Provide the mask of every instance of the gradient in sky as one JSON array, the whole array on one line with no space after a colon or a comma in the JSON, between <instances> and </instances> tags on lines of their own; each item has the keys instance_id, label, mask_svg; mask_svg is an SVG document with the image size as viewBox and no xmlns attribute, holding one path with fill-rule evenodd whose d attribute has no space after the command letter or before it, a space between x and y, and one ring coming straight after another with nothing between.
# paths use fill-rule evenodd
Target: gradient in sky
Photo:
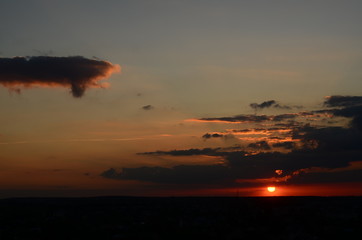
<instances>
[{"instance_id":1,"label":"gradient in sky","mask_svg":"<svg viewBox=\"0 0 362 240\"><path fill-rule=\"evenodd\" d=\"M313 195L362 195L362 80L362 35L361 1L105 1L5 1L0 1L0 197L130 195L151 196L214 195L228 196ZM278 190L272 193L267 192L267 186L273 186Z\"/></svg>"}]
</instances>

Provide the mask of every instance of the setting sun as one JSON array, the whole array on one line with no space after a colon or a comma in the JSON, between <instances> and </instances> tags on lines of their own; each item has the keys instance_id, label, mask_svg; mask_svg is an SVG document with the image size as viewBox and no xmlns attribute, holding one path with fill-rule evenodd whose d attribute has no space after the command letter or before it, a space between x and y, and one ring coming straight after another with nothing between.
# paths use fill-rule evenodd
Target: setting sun
<instances>
[{"instance_id":1,"label":"setting sun","mask_svg":"<svg viewBox=\"0 0 362 240\"><path fill-rule=\"evenodd\" d=\"M271 192L275 192L276 188L272 186L271 187L267 187L267 191L273 193Z\"/></svg>"}]
</instances>

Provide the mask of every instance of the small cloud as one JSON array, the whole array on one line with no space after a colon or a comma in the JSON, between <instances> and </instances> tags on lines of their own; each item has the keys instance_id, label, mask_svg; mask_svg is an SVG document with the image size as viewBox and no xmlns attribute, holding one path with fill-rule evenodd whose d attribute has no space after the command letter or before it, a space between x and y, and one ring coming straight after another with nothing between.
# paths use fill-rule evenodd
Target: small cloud
<instances>
[{"instance_id":1,"label":"small cloud","mask_svg":"<svg viewBox=\"0 0 362 240\"><path fill-rule=\"evenodd\" d=\"M203 135L202 138L206 140L214 138L220 138L218 139L228 140L235 139L235 136L233 134L229 133L207 133Z\"/></svg>"},{"instance_id":2,"label":"small cloud","mask_svg":"<svg viewBox=\"0 0 362 240\"><path fill-rule=\"evenodd\" d=\"M277 102L274 100L268 100L270 101L265 101L260 104L255 103L251 103L249 106L255 110L255 111L260 110L267 108L273 107L275 108L287 110L292 110L290 109L295 108L299 109L304 107L299 105L296 106L282 105Z\"/></svg>"},{"instance_id":3,"label":"small cloud","mask_svg":"<svg viewBox=\"0 0 362 240\"><path fill-rule=\"evenodd\" d=\"M265 101L260 104L255 103L251 103L249 106L254 109L257 110L261 109L268 108L276 104L277 104L275 100L268 100L270 101Z\"/></svg>"},{"instance_id":4,"label":"small cloud","mask_svg":"<svg viewBox=\"0 0 362 240\"><path fill-rule=\"evenodd\" d=\"M211 134L209 133L207 133L205 134L201 137L205 139L216 138L221 138L225 136L224 134L215 133Z\"/></svg>"},{"instance_id":5,"label":"small cloud","mask_svg":"<svg viewBox=\"0 0 362 240\"><path fill-rule=\"evenodd\" d=\"M151 105L146 105L141 108L144 110L151 110L155 108Z\"/></svg>"}]
</instances>

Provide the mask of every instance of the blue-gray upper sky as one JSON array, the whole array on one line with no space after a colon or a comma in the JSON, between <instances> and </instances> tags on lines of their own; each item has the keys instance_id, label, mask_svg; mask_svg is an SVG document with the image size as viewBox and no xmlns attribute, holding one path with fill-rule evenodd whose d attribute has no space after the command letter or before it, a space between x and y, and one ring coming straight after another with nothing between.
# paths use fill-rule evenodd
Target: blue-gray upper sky
<instances>
[{"instance_id":1,"label":"blue-gray upper sky","mask_svg":"<svg viewBox=\"0 0 362 240\"><path fill-rule=\"evenodd\" d=\"M223 96L223 101L227 104L246 99L264 100L264 96L279 97L300 101L300 91L307 92L310 98L319 99L320 95L337 94L356 94L361 85L361 41L362 31L360 27L361 18L359 10L362 5L360 1L106 1L1 1L1 47L0 51L2 56L29 56L46 54L59 56L80 55L88 57L96 57L120 64L125 67L123 79L114 81L115 86L120 86L123 80L128 86L134 77L147 83L155 81L168 91L172 91L172 97L182 103L199 102L203 104L214 100L215 95Z\"/></svg>"}]
</instances>

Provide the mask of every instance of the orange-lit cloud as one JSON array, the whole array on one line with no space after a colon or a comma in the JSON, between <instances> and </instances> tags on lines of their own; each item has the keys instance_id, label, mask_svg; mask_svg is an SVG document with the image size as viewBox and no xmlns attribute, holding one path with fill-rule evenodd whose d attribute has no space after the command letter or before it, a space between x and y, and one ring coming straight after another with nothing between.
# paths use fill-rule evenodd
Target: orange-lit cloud
<instances>
[{"instance_id":1,"label":"orange-lit cloud","mask_svg":"<svg viewBox=\"0 0 362 240\"><path fill-rule=\"evenodd\" d=\"M109 84L105 82L101 83L99 81L110 77L113 73L120 72L120 66L106 61L85 58L80 56L64 57L36 56L32 57L0 58L0 84L12 91L20 93L20 88L45 87L70 87L73 97L82 97L87 88L105 88L109 86Z\"/></svg>"}]
</instances>

